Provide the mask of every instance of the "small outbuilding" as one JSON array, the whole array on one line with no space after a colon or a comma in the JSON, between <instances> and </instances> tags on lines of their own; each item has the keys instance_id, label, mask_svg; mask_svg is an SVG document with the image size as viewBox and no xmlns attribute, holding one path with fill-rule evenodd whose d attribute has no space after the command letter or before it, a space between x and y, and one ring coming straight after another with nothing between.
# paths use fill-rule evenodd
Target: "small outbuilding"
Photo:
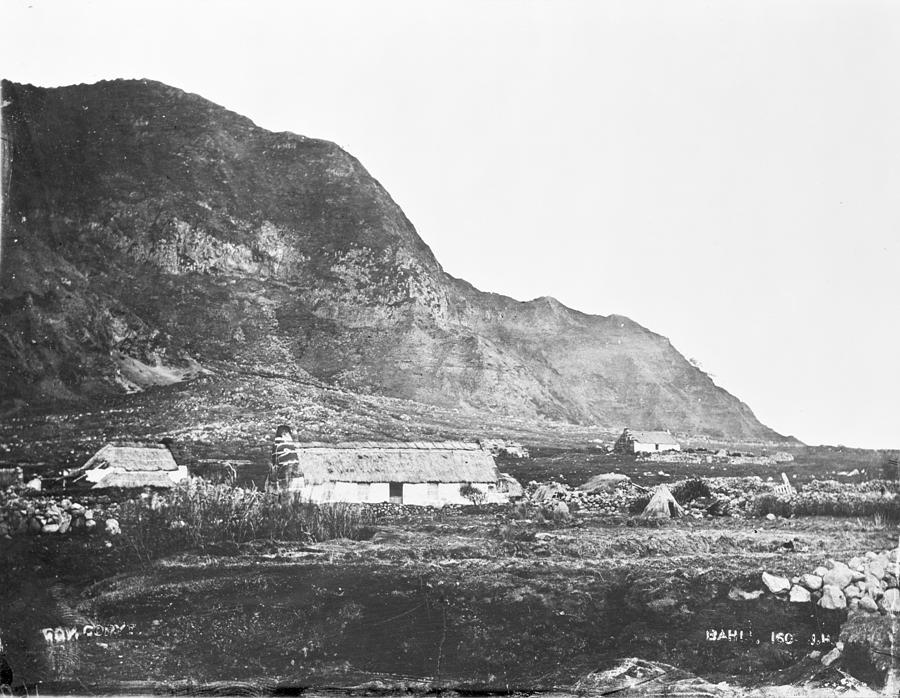
<instances>
[{"instance_id":1,"label":"small outbuilding","mask_svg":"<svg viewBox=\"0 0 900 698\"><path fill-rule=\"evenodd\" d=\"M170 451L164 444L118 443L104 446L80 468L73 473L75 482L82 479L93 484L91 489L122 488L142 488L146 487L169 488L188 478L187 468L176 463Z\"/></svg>"},{"instance_id":2,"label":"small outbuilding","mask_svg":"<svg viewBox=\"0 0 900 698\"><path fill-rule=\"evenodd\" d=\"M515 495L513 483L500 475L491 454L474 443L454 442L350 442L329 444L316 442L306 443L288 442L281 434L276 440L273 458L277 479L281 488L300 493L303 498L313 502L393 503L433 506L487 502L504 502Z\"/></svg>"},{"instance_id":3,"label":"small outbuilding","mask_svg":"<svg viewBox=\"0 0 900 698\"><path fill-rule=\"evenodd\" d=\"M633 430L627 427L614 445L614 450L619 453L637 454L642 453L654 453L668 451L681 451L680 443L667 431L653 431Z\"/></svg>"}]
</instances>

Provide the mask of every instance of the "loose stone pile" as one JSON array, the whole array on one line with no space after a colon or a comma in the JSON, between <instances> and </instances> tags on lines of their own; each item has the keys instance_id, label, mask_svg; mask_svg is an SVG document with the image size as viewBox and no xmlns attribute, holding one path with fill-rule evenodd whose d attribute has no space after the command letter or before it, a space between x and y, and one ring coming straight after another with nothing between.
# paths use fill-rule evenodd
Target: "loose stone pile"
<instances>
[{"instance_id":1,"label":"loose stone pile","mask_svg":"<svg viewBox=\"0 0 900 698\"><path fill-rule=\"evenodd\" d=\"M567 485L556 482L540 483L533 481L529 482L525 489L525 500L542 507L557 501L564 503L571 509L607 514L621 513L628 510L632 503L644 496L649 496L649 491L634 485L627 476L621 475L592 490L574 489Z\"/></svg>"},{"instance_id":2,"label":"loose stone pile","mask_svg":"<svg viewBox=\"0 0 900 698\"><path fill-rule=\"evenodd\" d=\"M554 482L544 483L530 482L525 489L527 500L540 504L553 500L561 500L576 509L604 514L639 513L652 494L652 490L635 485L625 475L618 475L605 486L592 489L574 489L565 484ZM754 499L758 494L772 494L774 483L770 483L757 476L745 477L729 477L705 478L703 482L710 495L695 497L683 503L686 514L696 518L712 516L726 516L734 518L742 518L752 515ZM691 481L682 481L673 484L670 488L675 496L679 498L679 488L688 485Z\"/></svg>"},{"instance_id":3,"label":"loose stone pile","mask_svg":"<svg viewBox=\"0 0 900 698\"><path fill-rule=\"evenodd\" d=\"M831 610L858 609L873 612L900 614L900 584L898 580L898 550L886 550L877 553L867 552L864 557L854 557L846 563L838 561L829 561L826 566L821 566L810 572L790 579L766 572L762 573L762 582L771 593L781 596L785 595L791 603L815 603L822 608Z\"/></svg>"},{"instance_id":4,"label":"loose stone pile","mask_svg":"<svg viewBox=\"0 0 900 698\"><path fill-rule=\"evenodd\" d=\"M58 499L47 497L22 497L14 488L8 488L0 497L0 537L9 537L15 534L63 534L84 531L92 531L99 525L101 530L107 530L106 520L115 521L119 505L111 503L86 505L68 498Z\"/></svg>"},{"instance_id":5,"label":"loose stone pile","mask_svg":"<svg viewBox=\"0 0 900 698\"><path fill-rule=\"evenodd\" d=\"M638 459L642 461L661 463L686 464L709 464L713 463L721 465L774 465L779 463L790 462L794 460L793 454L780 452L770 455L760 455L736 453L728 453L723 450L715 452L701 450L697 451L669 452L641 454Z\"/></svg>"}]
</instances>

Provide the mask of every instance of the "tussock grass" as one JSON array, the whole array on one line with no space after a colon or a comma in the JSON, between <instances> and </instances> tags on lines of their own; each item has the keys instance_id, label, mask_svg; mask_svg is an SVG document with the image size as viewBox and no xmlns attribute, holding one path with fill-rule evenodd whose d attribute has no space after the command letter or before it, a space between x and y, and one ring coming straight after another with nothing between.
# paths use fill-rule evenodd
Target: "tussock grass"
<instances>
[{"instance_id":1,"label":"tussock grass","mask_svg":"<svg viewBox=\"0 0 900 698\"><path fill-rule=\"evenodd\" d=\"M192 479L186 484L164 493L124 502L120 508L119 521L125 540L142 559L152 559L162 554L190 548L231 547L253 540L268 539L313 542L338 538L361 539L371 536L374 515L364 506L340 503L314 504L303 500L295 493L236 488L226 484L213 484L201 479Z\"/></svg>"},{"instance_id":2,"label":"tussock grass","mask_svg":"<svg viewBox=\"0 0 900 698\"><path fill-rule=\"evenodd\" d=\"M772 494L760 495L753 499L752 512L754 516L764 516L770 513L783 517L800 516L825 516L865 518L878 516L881 521L900 522L900 501L873 493L842 493L802 492L790 497Z\"/></svg>"}]
</instances>

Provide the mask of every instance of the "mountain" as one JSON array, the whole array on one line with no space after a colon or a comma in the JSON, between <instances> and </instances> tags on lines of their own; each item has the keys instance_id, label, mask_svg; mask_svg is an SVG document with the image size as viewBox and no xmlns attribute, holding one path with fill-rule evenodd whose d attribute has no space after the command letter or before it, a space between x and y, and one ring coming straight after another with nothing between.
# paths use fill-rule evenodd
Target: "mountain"
<instances>
[{"instance_id":1,"label":"mountain","mask_svg":"<svg viewBox=\"0 0 900 698\"><path fill-rule=\"evenodd\" d=\"M5 405L86 403L238 368L243 374L315 381L359 394L380 395L491 415L557 420L616 429L626 425L743 440L779 440L783 438L757 421L749 407L716 385L662 337L621 316L593 316L569 309L550 297L524 302L481 291L447 274L395 202L356 159L332 143L289 133L273 133L200 97L150 80L120 80L51 89L3 81L3 233L0 263L0 399Z\"/></svg>"}]
</instances>

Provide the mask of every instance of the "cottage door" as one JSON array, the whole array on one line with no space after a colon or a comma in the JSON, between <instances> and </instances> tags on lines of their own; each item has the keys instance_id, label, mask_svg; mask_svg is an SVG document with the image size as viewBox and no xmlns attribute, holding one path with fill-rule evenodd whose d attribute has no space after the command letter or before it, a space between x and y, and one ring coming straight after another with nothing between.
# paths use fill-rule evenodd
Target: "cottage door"
<instances>
[{"instance_id":1,"label":"cottage door","mask_svg":"<svg viewBox=\"0 0 900 698\"><path fill-rule=\"evenodd\" d=\"M389 501L392 503L399 504L403 504L403 484L398 482L391 482L389 485Z\"/></svg>"}]
</instances>

